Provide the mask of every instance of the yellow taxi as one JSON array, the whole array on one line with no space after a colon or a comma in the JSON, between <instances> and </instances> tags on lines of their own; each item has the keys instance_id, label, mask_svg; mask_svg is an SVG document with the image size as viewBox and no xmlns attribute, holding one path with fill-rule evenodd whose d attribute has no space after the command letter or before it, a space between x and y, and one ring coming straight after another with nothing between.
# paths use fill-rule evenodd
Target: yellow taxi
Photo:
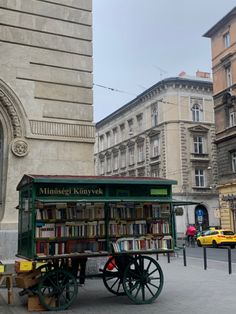
<instances>
[{"instance_id":1,"label":"yellow taxi","mask_svg":"<svg viewBox=\"0 0 236 314\"><path fill-rule=\"evenodd\" d=\"M209 230L205 231L202 235L197 238L197 245L201 247L202 246L211 246L215 247L222 246L230 246L233 248L235 248L236 244L236 236L233 231L224 229L215 230L217 229L213 230Z\"/></svg>"}]
</instances>

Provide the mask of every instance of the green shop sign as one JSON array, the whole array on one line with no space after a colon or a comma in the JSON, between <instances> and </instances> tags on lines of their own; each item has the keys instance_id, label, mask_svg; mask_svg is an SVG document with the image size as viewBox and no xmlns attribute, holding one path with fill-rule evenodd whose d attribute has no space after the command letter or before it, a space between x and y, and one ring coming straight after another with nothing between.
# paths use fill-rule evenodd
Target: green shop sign
<instances>
[{"instance_id":1,"label":"green shop sign","mask_svg":"<svg viewBox=\"0 0 236 314\"><path fill-rule=\"evenodd\" d=\"M153 188L152 190L151 188L150 194L153 196L167 196L168 194L168 190L164 188Z\"/></svg>"},{"instance_id":2,"label":"green shop sign","mask_svg":"<svg viewBox=\"0 0 236 314\"><path fill-rule=\"evenodd\" d=\"M42 186L38 188L37 192L37 196L52 196L56 197L65 196L84 196L88 197L97 196L104 196L104 190L100 187L82 187L78 186L68 187L44 187Z\"/></svg>"}]
</instances>

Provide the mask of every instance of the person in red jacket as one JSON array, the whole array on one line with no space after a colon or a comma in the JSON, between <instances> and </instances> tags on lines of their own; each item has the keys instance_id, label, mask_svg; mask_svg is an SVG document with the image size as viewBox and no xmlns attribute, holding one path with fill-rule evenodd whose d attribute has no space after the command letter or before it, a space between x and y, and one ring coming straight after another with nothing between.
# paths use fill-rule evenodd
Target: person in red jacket
<instances>
[{"instance_id":1,"label":"person in red jacket","mask_svg":"<svg viewBox=\"0 0 236 314\"><path fill-rule=\"evenodd\" d=\"M195 239L196 231L196 227L193 225L189 225L187 228L186 232L187 240L188 244L193 243L194 243Z\"/></svg>"}]
</instances>

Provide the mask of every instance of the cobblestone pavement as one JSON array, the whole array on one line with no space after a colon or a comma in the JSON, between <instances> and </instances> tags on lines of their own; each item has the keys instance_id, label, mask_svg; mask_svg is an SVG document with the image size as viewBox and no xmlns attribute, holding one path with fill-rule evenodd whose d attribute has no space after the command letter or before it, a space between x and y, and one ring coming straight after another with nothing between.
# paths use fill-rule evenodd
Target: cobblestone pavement
<instances>
[{"instance_id":1,"label":"cobblestone pavement","mask_svg":"<svg viewBox=\"0 0 236 314\"><path fill-rule=\"evenodd\" d=\"M58 313L65 314L116 314L120 313L125 314L137 314L137 312L148 314L211 314L216 313L225 314L234 313L236 306L236 299L235 295L236 281L236 264L232 264L232 274L228 275L228 267L226 262L219 262L209 261L207 270L203 270L203 260L194 258L188 258L187 263L187 267L184 267L182 257L176 258L171 257L171 262L167 263L167 257L160 257L159 262L163 270L165 280L163 289L160 295L154 303L145 305L137 305L132 303L127 296L116 296L107 291L101 279L87 279L85 287L79 287L78 297L71 307L67 310L59 312L50 311L54 314ZM6 301L7 299L6 290L1 288L0 291L0 313L5 314L22 314L29 313L27 310L27 297L18 297L19 290L14 287L14 301L13 305L7 305ZM44 312L33 312L36 313L46 313Z\"/></svg>"}]
</instances>

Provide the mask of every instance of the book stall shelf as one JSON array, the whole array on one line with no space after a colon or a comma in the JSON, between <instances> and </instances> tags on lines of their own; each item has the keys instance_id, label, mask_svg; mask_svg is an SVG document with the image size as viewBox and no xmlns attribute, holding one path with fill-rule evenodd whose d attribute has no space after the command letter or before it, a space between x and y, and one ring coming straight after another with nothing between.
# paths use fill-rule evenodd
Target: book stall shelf
<instances>
[{"instance_id":1,"label":"book stall shelf","mask_svg":"<svg viewBox=\"0 0 236 314\"><path fill-rule=\"evenodd\" d=\"M18 187L20 192L19 209L19 222L18 255L31 259L40 259L52 256L71 254L106 254L137 251L156 251L173 249L173 216L171 200L171 182L167 180L124 179L95 177L72 177L66 178L46 176L25 176Z\"/></svg>"}]
</instances>

